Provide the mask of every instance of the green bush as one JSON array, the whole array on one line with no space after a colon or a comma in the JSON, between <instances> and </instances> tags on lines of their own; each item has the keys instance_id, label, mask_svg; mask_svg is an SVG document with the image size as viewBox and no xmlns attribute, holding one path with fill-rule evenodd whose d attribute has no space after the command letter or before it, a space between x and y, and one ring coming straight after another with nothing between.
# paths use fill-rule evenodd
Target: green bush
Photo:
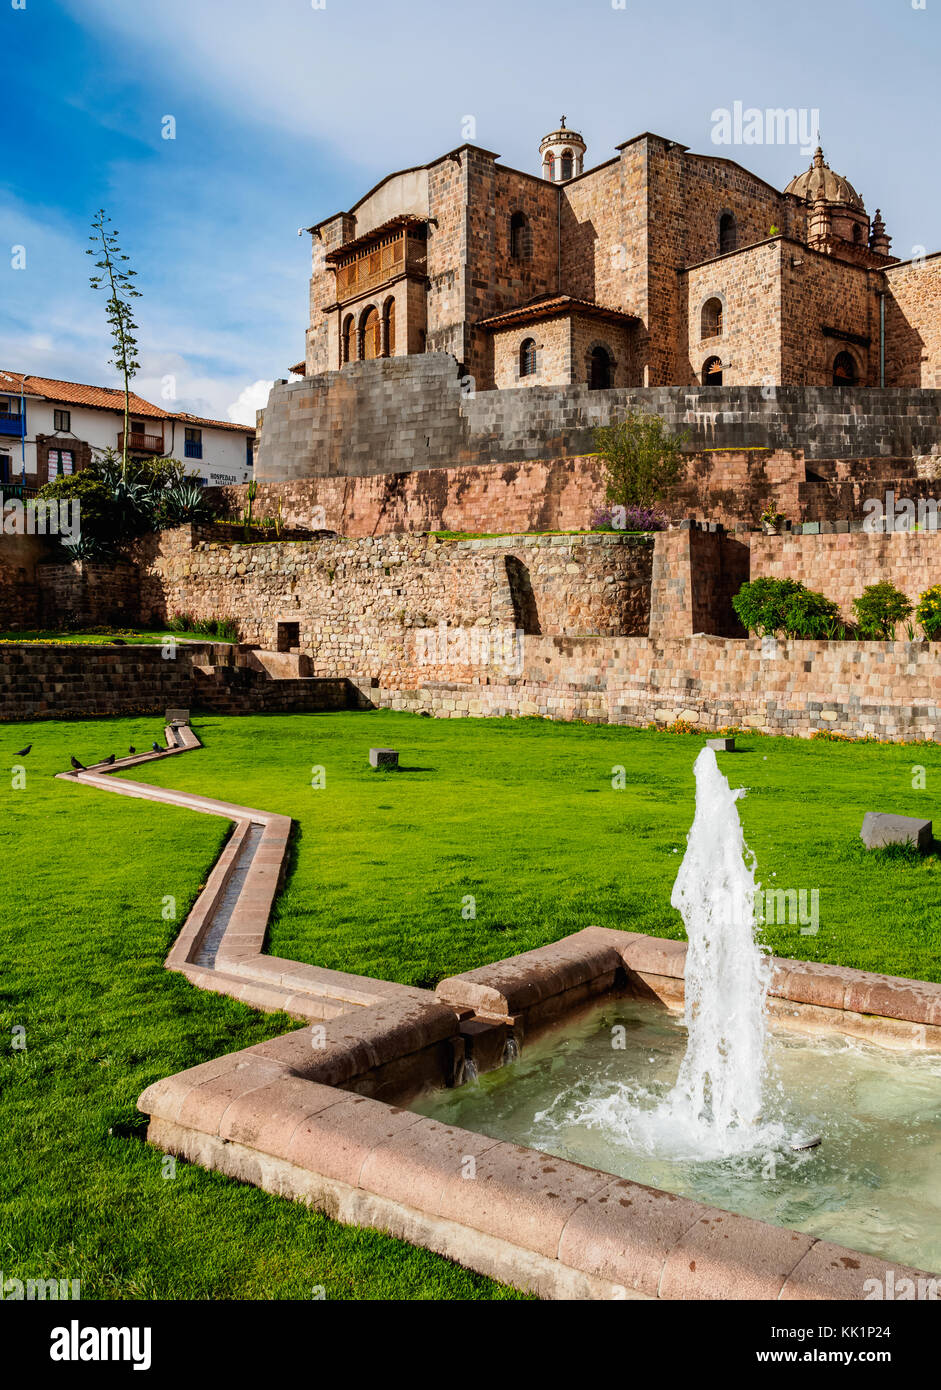
<instances>
[{"instance_id":1,"label":"green bush","mask_svg":"<svg viewBox=\"0 0 941 1390\"><path fill-rule=\"evenodd\" d=\"M839 608L837 604L820 593L810 590L797 580L762 577L744 584L732 602L739 619L749 632L762 636L780 632L790 638L821 638L830 636L841 630Z\"/></svg>"},{"instance_id":2,"label":"green bush","mask_svg":"<svg viewBox=\"0 0 941 1390\"><path fill-rule=\"evenodd\" d=\"M861 596L853 601L853 607L856 614L860 631L866 637L885 640L894 640L896 624L905 621L912 613L913 607L907 596L890 583L884 582L866 587Z\"/></svg>"},{"instance_id":3,"label":"green bush","mask_svg":"<svg viewBox=\"0 0 941 1390\"><path fill-rule=\"evenodd\" d=\"M941 584L930 588L921 594L916 611L916 619L921 626L926 638L932 640L941 637Z\"/></svg>"},{"instance_id":4,"label":"green bush","mask_svg":"<svg viewBox=\"0 0 941 1390\"><path fill-rule=\"evenodd\" d=\"M664 418L639 411L629 411L624 419L593 430L596 451L604 464L607 502L626 508L650 505L667 497L675 486L684 463L682 448L689 436L687 432L671 436Z\"/></svg>"}]
</instances>

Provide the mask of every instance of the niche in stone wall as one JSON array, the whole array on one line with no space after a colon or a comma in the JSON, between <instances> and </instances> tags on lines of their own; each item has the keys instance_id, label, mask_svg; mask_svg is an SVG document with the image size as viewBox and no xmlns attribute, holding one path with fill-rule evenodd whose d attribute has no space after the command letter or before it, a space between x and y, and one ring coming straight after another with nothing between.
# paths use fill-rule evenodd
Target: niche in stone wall
<instances>
[{"instance_id":1,"label":"niche in stone wall","mask_svg":"<svg viewBox=\"0 0 941 1390\"><path fill-rule=\"evenodd\" d=\"M299 622L278 622L276 630L276 651L281 652L288 652L300 647Z\"/></svg>"},{"instance_id":2,"label":"niche in stone wall","mask_svg":"<svg viewBox=\"0 0 941 1390\"><path fill-rule=\"evenodd\" d=\"M539 619L537 605L532 586L528 567L515 556L507 555L504 560L516 629L527 635L541 635L542 630Z\"/></svg>"}]
</instances>

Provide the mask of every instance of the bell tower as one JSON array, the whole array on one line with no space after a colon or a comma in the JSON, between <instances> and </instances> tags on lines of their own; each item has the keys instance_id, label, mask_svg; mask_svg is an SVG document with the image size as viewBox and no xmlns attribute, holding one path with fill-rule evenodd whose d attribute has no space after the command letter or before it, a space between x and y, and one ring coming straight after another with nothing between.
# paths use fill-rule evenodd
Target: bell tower
<instances>
[{"instance_id":1,"label":"bell tower","mask_svg":"<svg viewBox=\"0 0 941 1390\"><path fill-rule=\"evenodd\" d=\"M555 183L562 183L580 175L583 171L583 159L587 147L581 135L577 132L566 127L566 117L562 115L559 128L546 135L542 140L539 147L542 164L542 177Z\"/></svg>"}]
</instances>

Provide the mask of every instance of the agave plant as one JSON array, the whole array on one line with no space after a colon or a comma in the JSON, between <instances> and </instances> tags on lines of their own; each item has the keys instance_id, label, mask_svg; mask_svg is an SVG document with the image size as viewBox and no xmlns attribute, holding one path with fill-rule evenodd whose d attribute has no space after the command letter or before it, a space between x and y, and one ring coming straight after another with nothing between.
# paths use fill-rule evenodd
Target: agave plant
<instances>
[{"instance_id":1,"label":"agave plant","mask_svg":"<svg viewBox=\"0 0 941 1390\"><path fill-rule=\"evenodd\" d=\"M210 519L214 513L202 485L190 480L183 480L163 489L159 496L157 507L159 524L169 526Z\"/></svg>"}]
</instances>

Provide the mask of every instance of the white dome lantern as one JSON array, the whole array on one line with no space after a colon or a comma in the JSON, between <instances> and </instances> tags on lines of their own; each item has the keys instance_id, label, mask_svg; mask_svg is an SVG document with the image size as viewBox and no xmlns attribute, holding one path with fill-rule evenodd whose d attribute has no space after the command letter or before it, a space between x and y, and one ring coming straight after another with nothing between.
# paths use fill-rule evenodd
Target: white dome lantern
<instances>
[{"instance_id":1,"label":"white dome lantern","mask_svg":"<svg viewBox=\"0 0 941 1390\"><path fill-rule=\"evenodd\" d=\"M557 183L562 183L580 175L583 171L583 159L587 147L581 135L577 132L566 128L566 118L563 114L559 128L546 135L540 143L540 153L542 161L542 174L545 179Z\"/></svg>"}]
</instances>

